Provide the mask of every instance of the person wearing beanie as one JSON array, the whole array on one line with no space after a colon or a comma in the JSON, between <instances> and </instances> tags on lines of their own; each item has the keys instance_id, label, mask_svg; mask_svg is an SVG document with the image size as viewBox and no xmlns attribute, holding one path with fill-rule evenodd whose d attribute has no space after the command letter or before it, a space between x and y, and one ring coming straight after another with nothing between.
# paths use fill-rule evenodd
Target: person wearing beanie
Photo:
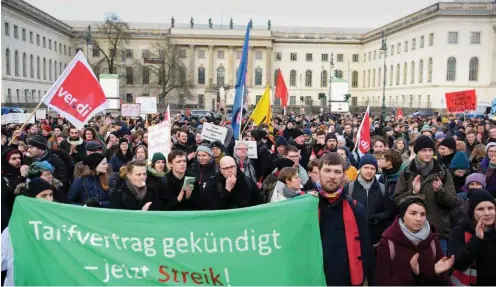
<instances>
[{"instance_id":1,"label":"person wearing beanie","mask_svg":"<svg viewBox=\"0 0 496 287\"><path fill-rule=\"evenodd\" d=\"M338 144L336 135L334 134L336 133L328 133L325 138L325 142L326 148L328 152L336 152L337 150L337 144Z\"/></svg>"},{"instance_id":2,"label":"person wearing beanie","mask_svg":"<svg viewBox=\"0 0 496 287\"><path fill-rule=\"evenodd\" d=\"M50 201L53 201L53 189L52 185L48 182L41 178L35 178L28 183L26 188L22 195L29 197L42 199Z\"/></svg>"},{"instance_id":3,"label":"person wearing beanie","mask_svg":"<svg viewBox=\"0 0 496 287\"><path fill-rule=\"evenodd\" d=\"M211 145L212 153L217 166L218 166L220 161L226 154L224 144L219 141L215 141L211 143Z\"/></svg>"},{"instance_id":4,"label":"person wearing beanie","mask_svg":"<svg viewBox=\"0 0 496 287\"><path fill-rule=\"evenodd\" d=\"M439 131L435 133L434 138L437 144L438 143L439 143L447 137L448 136L441 131Z\"/></svg>"},{"instance_id":5,"label":"person wearing beanie","mask_svg":"<svg viewBox=\"0 0 496 287\"><path fill-rule=\"evenodd\" d=\"M210 145L204 144L198 146L196 154L197 154L196 158L188 167L186 174L188 176L195 177L195 181L199 184L201 191L204 191L206 184L211 178L215 177L218 167L215 161L214 155L211 149Z\"/></svg>"},{"instance_id":6,"label":"person wearing beanie","mask_svg":"<svg viewBox=\"0 0 496 287\"><path fill-rule=\"evenodd\" d=\"M147 167L147 174L146 183L148 191L152 194L155 194L155 187L158 182L164 177L168 170L166 164L167 160L164 154L159 152L153 154L151 162L151 165Z\"/></svg>"},{"instance_id":7,"label":"person wearing beanie","mask_svg":"<svg viewBox=\"0 0 496 287\"><path fill-rule=\"evenodd\" d=\"M451 162L456 152L456 143L455 139L451 137L447 137L441 141L440 142L437 150L439 155L438 158L446 167L450 167Z\"/></svg>"},{"instance_id":8,"label":"person wearing beanie","mask_svg":"<svg viewBox=\"0 0 496 287\"><path fill-rule=\"evenodd\" d=\"M420 132L422 136L423 135L430 137L431 139L433 134L431 127L428 125L424 125L421 130Z\"/></svg>"},{"instance_id":9,"label":"person wearing beanie","mask_svg":"<svg viewBox=\"0 0 496 287\"><path fill-rule=\"evenodd\" d=\"M461 152L457 152L453 158L449 167L453 180L455 186L455 190L457 194L464 192L463 187L465 186L465 182L467 177L471 171L471 167L468 159L465 153Z\"/></svg>"},{"instance_id":10,"label":"person wearing beanie","mask_svg":"<svg viewBox=\"0 0 496 287\"><path fill-rule=\"evenodd\" d=\"M388 285L407 286L424 285L450 285L449 271L455 262L455 257L445 257L440 242L433 228L431 228L431 223L427 220L430 210L427 203L420 196L408 196L403 198L398 207L399 215L392 224L384 232L377 248L377 262L376 267L377 285L381 286Z\"/></svg>"},{"instance_id":11,"label":"person wearing beanie","mask_svg":"<svg viewBox=\"0 0 496 287\"><path fill-rule=\"evenodd\" d=\"M110 162L113 172L119 172L119 169L127 163L131 161L131 159L132 161L134 156L131 148L129 147L131 146L128 139L124 137L123 137L119 139L117 152L111 157Z\"/></svg>"},{"instance_id":12,"label":"person wearing beanie","mask_svg":"<svg viewBox=\"0 0 496 287\"><path fill-rule=\"evenodd\" d=\"M295 136L296 136L292 141L291 139L290 144L298 149L300 154L300 159L299 163L303 168L303 166L307 166L310 159L309 147L305 142L305 136L299 129L295 131Z\"/></svg>"},{"instance_id":13,"label":"person wearing beanie","mask_svg":"<svg viewBox=\"0 0 496 287\"><path fill-rule=\"evenodd\" d=\"M481 163L482 173L486 175L486 180L487 184L486 188L492 195L496 197L496 143L491 142L487 144L486 149L486 154L484 158Z\"/></svg>"},{"instance_id":14,"label":"person wearing beanie","mask_svg":"<svg viewBox=\"0 0 496 287\"><path fill-rule=\"evenodd\" d=\"M406 197L414 195L420 195L425 196L428 211L427 218L430 224L434 226L440 238L441 245L446 255L447 251L447 241L451 228L450 217L447 212L458 207L459 203L456 194L452 176L449 170L439 161L433 158L435 146L434 141L428 136L422 135L415 139L414 150L416 156L400 174L395 188L394 199L397 205Z\"/></svg>"},{"instance_id":15,"label":"person wearing beanie","mask_svg":"<svg viewBox=\"0 0 496 287\"><path fill-rule=\"evenodd\" d=\"M451 280L454 285L477 286L492 286L496 285L496 272L494 272L494 267L496 263L496 202L493 196L485 189L472 189L469 196L468 205L468 210L462 222L457 226L453 230L450 237L449 246L450 253L455 256L456 260L453 266L455 270L452 275Z\"/></svg>"},{"instance_id":16,"label":"person wearing beanie","mask_svg":"<svg viewBox=\"0 0 496 287\"><path fill-rule=\"evenodd\" d=\"M89 167L83 171L81 177L77 178L70 187L66 200L69 203L82 205L92 207L107 207L108 203L110 184L110 174L108 174L108 164L107 159L102 153L92 153L84 157L82 164Z\"/></svg>"}]
</instances>

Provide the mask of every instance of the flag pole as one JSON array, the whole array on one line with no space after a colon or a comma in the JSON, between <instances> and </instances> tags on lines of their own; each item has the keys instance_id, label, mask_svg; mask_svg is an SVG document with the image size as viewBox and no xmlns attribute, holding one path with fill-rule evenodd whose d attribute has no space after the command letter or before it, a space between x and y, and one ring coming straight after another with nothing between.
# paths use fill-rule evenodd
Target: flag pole
<instances>
[{"instance_id":1,"label":"flag pole","mask_svg":"<svg viewBox=\"0 0 496 287\"><path fill-rule=\"evenodd\" d=\"M24 123L19 130L23 131L27 124L33 116L38 108L40 107L43 102L44 98L35 108L31 113L27 120ZM11 145L16 138L16 134L14 134L8 145ZM46 97L45 95L44 99Z\"/></svg>"},{"instance_id":2,"label":"flag pole","mask_svg":"<svg viewBox=\"0 0 496 287\"><path fill-rule=\"evenodd\" d=\"M245 89L245 85L246 84L242 85L242 91L241 95L242 95L241 99L240 114L240 124L242 124L243 120L243 113L244 99L246 95L245 94L246 90ZM245 127L242 132L241 129L238 135L238 139L241 138L241 135L245 128L246 128L246 124Z\"/></svg>"}]
</instances>

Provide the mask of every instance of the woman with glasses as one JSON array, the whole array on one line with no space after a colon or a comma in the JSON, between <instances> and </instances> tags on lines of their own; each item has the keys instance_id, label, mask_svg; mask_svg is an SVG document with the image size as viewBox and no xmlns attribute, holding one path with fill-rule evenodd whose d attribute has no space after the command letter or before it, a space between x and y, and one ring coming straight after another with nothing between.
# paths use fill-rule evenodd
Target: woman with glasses
<instances>
[{"instance_id":1,"label":"woman with glasses","mask_svg":"<svg viewBox=\"0 0 496 287\"><path fill-rule=\"evenodd\" d=\"M234 152L234 158L241 171L246 177L250 179L254 182L258 182L257 178L256 177L255 171L250 159L248 156L248 146L243 142L238 142L235 147Z\"/></svg>"}]
</instances>

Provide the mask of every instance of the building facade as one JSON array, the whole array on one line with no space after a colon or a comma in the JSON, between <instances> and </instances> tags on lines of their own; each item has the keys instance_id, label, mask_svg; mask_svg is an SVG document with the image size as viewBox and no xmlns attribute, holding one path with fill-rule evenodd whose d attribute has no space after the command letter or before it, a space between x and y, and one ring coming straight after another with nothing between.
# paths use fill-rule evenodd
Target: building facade
<instances>
[{"instance_id":1,"label":"building facade","mask_svg":"<svg viewBox=\"0 0 496 287\"><path fill-rule=\"evenodd\" d=\"M476 88L479 105L489 104L496 95L496 3L492 1L468 2L437 3L377 29L345 29L296 27L254 26L251 32L247 76L247 102L253 106L261 97L266 86L274 87L276 71L280 68L289 92L289 105L295 109L303 108L316 112L328 104L331 76L348 82L352 106L370 106L377 108L382 106L383 91L387 108L434 109L445 109L444 93ZM204 25L168 23L129 23L131 36L116 70L121 77L120 93L124 102L132 102L138 96L157 96L161 91L148 89L148 76L135 67L137 62L143 64L155 43L167 40L174 44L186 69L182 77L186 77L191 85L189 89L191 96L187 97L179 90L170 91L166 102L178 108L199 108L212 109L232 105L237 73L246 26L226 25ZM23 90L47 91L54 79L31 77L23 77L22 55L44 58L48 61L67 64L72 56L55 51L13 37L13 25L26 26L25 30L72 49L81 49L87 54L90 64L101 63L102 55L97 51L89 49L83 36L89 24L94 38L106 49L103 36L95 32L99 23L69 21L65 24L48 16L44 18L26 14L44 13L20 0L2 0L2 16L4 23L2 34L3 56L10 55L10 75L4 61L2 77L2 102L24 102ZM15 9L13 4L30 6L23 14ZM16 49L19 54L18 77L14 70ZM104 63L96 68L98 73L107 73ZM321 93L326 93L326 99L318 99ZM385 49L381 49L385 32ZM17 90L21 93L20 97L13 97ZM11 31L7 36L7 23ZM60 74L60 68L52 72ZM275 101L273 106L278 107L279 103Z\"/></svg>"}]
</instances>

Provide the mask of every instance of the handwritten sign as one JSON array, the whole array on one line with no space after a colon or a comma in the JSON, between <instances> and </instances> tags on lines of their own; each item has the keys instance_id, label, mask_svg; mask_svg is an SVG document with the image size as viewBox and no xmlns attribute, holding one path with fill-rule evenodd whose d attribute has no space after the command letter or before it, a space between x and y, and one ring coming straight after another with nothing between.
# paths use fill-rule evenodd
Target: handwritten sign
<instances>
[{"instance_id":1,"label":"handwritten sign","mask_svg":"<svg viewBox=\"0 0 496 287\"><path fill-rule=\"evenodd\" d=\"M235 144L238 145L238 143L242 143L246 145L248 149L247 154L250 159L257 159L258 157L257 141L236 141Z\"/></svg>"},{"instance_id":2,"label":"handwritten sign","mask_svg":"<svg viewBox=\"0 0 496 287\"><path fill-rule=\"evenodd\" d=\"M211 124L212 123L204 123L201 135L204 140L207 140L212 142L215 141L221 141L223 144L227 135L227 128Z\"/></svg>"},{"instance_id":3,"label":"handwritten sign","mask_svg":"<svg viewBox=\"0 0 496 287\"><path fill-rule=\"evenodd\" d=\"M168 122L162 122L162 123L148 127L148 137L149 141L148 148L148 159L150 164L154 153L161 152L166 158L171 149L171 128Z\"/></svg>"},{"instance_id":4,"label":"handwritten sign","mask_svg":"<svg viewBox=\"0 0 496 287\"><path fill-rule=\"evenodd\" d=\"M157 112L157 98L155 97L136 97L136 98L135 102L141 104L140 108L141 110L139 111L143 114L156 114Z\"/></svg>"},{"instance_id":5,"label":"handwritten sign","mask_svg":"<svg viewBox=\"0 0 496 287\"><path fill-rule=\"evenodd\" d=\"M31 114L15 113L9 113L9 114L1 116L1 124L4 125L13 123L17 124L18 123L25 123L29 117L30 115ZM29 121L29 123L35 123L35 117L31 117Z\"/></svg>"},{"instance_id":6,"label":"handwritten sign","mask_svg":"<svg viewBox=\"0 0 496 287\"><path fill-rule=\"evenodd\" d=\"M36 119L37 120L41 120L46 119L46 115L47 111L44 109L37 109L35 113Z\"/></svg>"},{"instance_id":7,"label":"handwritten sign","mask_svg":"<svg viewBox=\"0 0 496 287\"><path fill-rule=\"evenodd\" d=\"M475 90L467 90L463 91L460 91L448 93L445 94L446 100L446 104L448 112L452 113L457 112L462 112L476 110L477 108L477 98Z\"/></svg>"},{"instance_id":8,"label":"handwritten sign","mask_svg":"<svg viewBox=\"0 0 496 287\"><path fill-rule=\"evenodd\" d=\"M142 106L138 103L139 104L122 104L121 107L121 115L125 117L138 117L140 114L140 106Z\"/></svg>"}]
</instances>

